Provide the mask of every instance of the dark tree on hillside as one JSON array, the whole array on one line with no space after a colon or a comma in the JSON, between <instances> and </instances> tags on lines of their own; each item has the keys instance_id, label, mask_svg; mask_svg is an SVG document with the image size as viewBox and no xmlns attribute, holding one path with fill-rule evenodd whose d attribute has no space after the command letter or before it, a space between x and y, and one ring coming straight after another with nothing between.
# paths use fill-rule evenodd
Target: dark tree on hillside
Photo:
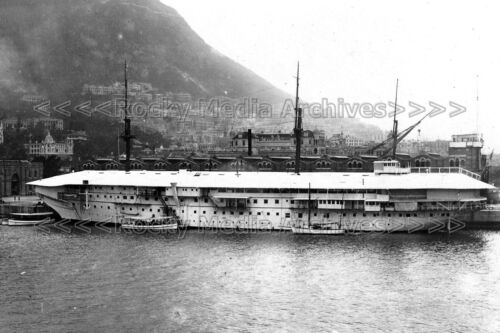
<instances>
[{"instance_id":1,"label":"dark tree on hillside","mask_svg":"<svg viewBox=\"0 0 500 333\"><path fill-rule=\"evenodd\" d=\"M28 143L27 133L18 129L10 129L5 131L4 132L4 143L0 147L0 158L5 159L12 159L16 160L23 159L27 159L27 156L25 144Z\"/></svg>"}]
</instances>

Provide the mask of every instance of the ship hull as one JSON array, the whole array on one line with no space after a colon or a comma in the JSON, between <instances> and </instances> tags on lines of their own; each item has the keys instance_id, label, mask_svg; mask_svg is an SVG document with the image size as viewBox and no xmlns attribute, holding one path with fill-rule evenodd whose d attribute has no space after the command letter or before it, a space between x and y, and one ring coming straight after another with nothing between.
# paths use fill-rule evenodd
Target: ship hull
<instances>
[{"instance_id":1,"label":"ship hull","mask_svg":"<svg viewBox=\"0 0 500 333\"><path fill-rule=\"evenodd\" d=\"M357 232L355 231L396 232L403 232L426 231L440 230L446 228L448 224L448 218L439 219L427 217L414 217L410 218L382 217L373 218L359 217L353 217L340 221L329 221L332 223L337 223L341 230ZM290 231L303 225L304 221L288 219L286 222L279 219L252 219L244 218L236 219L201 216L194 221L191 219L180 219L182 226L201 229L228 229L251 230L269 230ZM62 204L56 200L46 200L47 204L55 210L63 219L76 220L88 220L96 222L115 223L121 224L122 218L104 215L99 212L92 213L92 211L80 212L76 209L73 209L72 205Z\"/></svg>"},{"instance_id":2,"label":"ship hull","mask_svg":"<svg viewBox=\"0 0 500 333\"><path fill-rule=\"evenodd\" d=\"M437 218L427 216L423 217L417 217L405 218L381 216L373 218L359 216L343 220L331 220L317 224L336 224L340 230L352 232L407 232L426 231L430 232L448 229L449 217ZM193 228L203 229L207 228L212 229L228 229L251 230L269 230L290 231L301 228L304 224L303 220L295 220L290 219L287 221L267 219L262 220L254 219L223 219L202 217L199 221L183 221L183 225Z\"/></svg>"},{"instance_id":3,"label":"ship hull","mask_svg":"<svg viewBox=\"0 0 500 333\"><path fill-rule=\"evenodd\" d=\"M450 218L448 212L425 212L411 213L412 217L398 216L394 212L388 213L379 213L374 217L359 211L357 212L350 211L343 216L340 212L334 217L327 219L312 219L312 224L335 224L340 229L352 232L408 232L445 230L448 226ZM195 214L192 207L181 207L177 210L186 212L179 217L180 224L185 227L204 229L272 230L281 231L292 231L292 228L299 228L307 223L307 218L279 218L274 211L262 218L257 215L262 210L254 211L247 209L244 216L230 216L224 217L199 213ZM84 209L80 203L58 200L45 195L43 199L47 205L54 209L63 219L76 220L87 220L98 222L121 224L126 215L120 214L118 209L106 209L111 203L104 203L103 209L96 209L92 207ZM310 215L323 215L323 210L313 210ZM159 204L153 208L157 211L161 205ZM140 209L134 216L141 216ZM146 219L150 215L144 215Z\"/></svg>"}]
</instances>

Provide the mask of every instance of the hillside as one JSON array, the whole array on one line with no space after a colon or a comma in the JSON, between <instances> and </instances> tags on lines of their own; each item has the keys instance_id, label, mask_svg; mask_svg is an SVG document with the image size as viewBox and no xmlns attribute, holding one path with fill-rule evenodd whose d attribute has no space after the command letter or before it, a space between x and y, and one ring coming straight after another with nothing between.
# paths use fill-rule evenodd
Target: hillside
<instances>
[{"instance_id":1,"label":"hillside","mask_svg":"<svg viewBox=\"0 0 500 333\"><path fill-rule=\"evenodd\" d=\"M81 92L84 85L108 85L122 80L123 62L126 57L130 65L130 77L137 82L147 82L160 91L187 92L196 97L217 96L223 95L233 98L252 96L257 90L260 98L275 102L281 101L285 94L249 70L216 51L202 40L176 11L156 0L3 0L0 5L0 92L5 99L18 94L34 94L46 96L52 99L65 99Z\"/></svg>"},{"instance_id":2,"label":"hillside","mask_svg":"<svg viewBox=\"0 0 500 333\"><path fill-rule=\"evenodd\" d=\"M250 97L278 106L289 96L246 68L218 52L202 40L176 11L157 0L1 0L0 5L0 97L2 101L0 116L7 117L21 114L17 111L25 111L25 116L33 116L32 105L22 101L24 96L40 96L51 101L52 106L70 100L72 107L92 98L92 107L111 98L104 96L90 96L84 93L84 86L110 86L123 80L123 65L125 58L129 65L129 81L150 84L157 93L188 93L195 99L222 96L233 100ZM137 125L175 136L181 126L170 119L163 121L149 119ZM342 127L344 132L365 133L368 127L347 119L335 119L326 129L327 133L338 132ZM90 131L99 125L74 112L67 125ZM237 126L259 128L273 122L263 117L254 122L248 122L242 119L233 119ZM284 124L283 119L277 119L278 124ZM372 131L377 132L377 128L369 127ZM356 132L359 127L364 129Z\"/></svg>"}]
</instances>

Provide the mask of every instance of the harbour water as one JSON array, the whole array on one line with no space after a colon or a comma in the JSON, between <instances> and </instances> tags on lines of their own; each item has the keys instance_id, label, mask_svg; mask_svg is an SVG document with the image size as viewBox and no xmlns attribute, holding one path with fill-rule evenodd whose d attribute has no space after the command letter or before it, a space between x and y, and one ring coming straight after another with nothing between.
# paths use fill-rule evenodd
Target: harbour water
<instances>
[{"instance_id":1,"label":"harbour water","mask_svg":"<svg viewBox=\"0 0 500 333\"><path fill-rule=\"evenodd\" d=\"M117 231L107 232L93 228L86 232L76 230L43 232L31 227L4 227L0 228L0 331L11 332L69 331L248 332L278 331L301 332L319 331L330 332L404 332L500 332L500 231L463 230L452 234L368 234L337 236L312 236L287 233L234 233L191 230L182 234L134 234Z\"/></svg>"}]
</instances>

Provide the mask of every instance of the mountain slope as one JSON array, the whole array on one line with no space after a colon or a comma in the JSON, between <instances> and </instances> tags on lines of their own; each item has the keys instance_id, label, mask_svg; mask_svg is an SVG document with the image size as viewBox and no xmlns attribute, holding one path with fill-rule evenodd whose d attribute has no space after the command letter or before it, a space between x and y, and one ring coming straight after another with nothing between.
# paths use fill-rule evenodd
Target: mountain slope
<instances>
[{"instance_id":1,"label":"mountain slope","mask_svg":"<svg viewBox=\"0 0 500 333\"><path fill-rule=\"evenodd\" d=\"M289 96L254 73L218 52L202 40L176 11L157 0L0 0L0 97L2 101L0 113L11 117L15 111L24 110L29 116L33 116L32 105L21 102L23 95L39 95L50 100L54 106L69 99L72 107L90 98L82 93L84 85L108 86L123 80L123 65L125 58L129 65L129 81L150 83L159 93L172 92L187 92L195 98L207 98L221 96L235 99L249 97L278 106ZM305 123L314 128L316 123L325 125L327 134L339 131L341 127L346 132L356 133L359 122L343 119L324 121L315 119ZM279 126L294 123L289 120L264 118L249 123L242 119L231 119L235 126L259 128L274 122ZM140 124L160 131L172 133L180 126L170 121L159 122L155 119ZM102 103L107 97L94 97L92 106ZM275 108L272 115L279 118L281 109ZM366 134L367 125L359 133ZM374 127L369 127L371 131L378 132Z\"/></svg>"},{"instance_id":2,"label":"mountain slope","mask_svg":"<svg viewBox=\"0 0 500 333\"><path fill-rule=\"evenodd\" d=\"M254 96L272 102L281 102L285 94L249 70L216 51L202 40L176 11L156 0L3 0L0 4L0 93L5 97L23 93L38 94L53 98L65 98L80 93L84 84L109 85L122 79L122 68L125 57L129 63L129 73L133 81L150 83L160 91L187 92L196 97L227 95L232 98Z\"/></svg>"}]
</instances>

